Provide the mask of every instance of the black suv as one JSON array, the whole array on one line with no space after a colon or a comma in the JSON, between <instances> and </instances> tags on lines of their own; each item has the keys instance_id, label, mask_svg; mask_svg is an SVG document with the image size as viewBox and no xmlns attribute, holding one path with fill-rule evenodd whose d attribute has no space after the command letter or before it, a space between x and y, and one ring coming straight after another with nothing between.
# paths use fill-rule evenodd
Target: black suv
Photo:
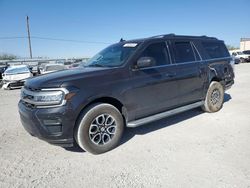
<instances>
[{"instance_id":1,"label":"black suv","mask_svg":"<svg viewBox=\"0 0 250 188\"><path fill-rule=\"evenodd\" d=\"M231 87L234 82L234 74L229 53L223 41L212 37L200 36L180 36L169 34L142 39L126 41L122 40L118 43L111 45L96 55L78 69L66 70L37 77L27 80L21 92L21 99L19 103L19 111L22 123L25 129L31 134L50 143L66 147L71 147L76 143L83 149L94 154L98 154L109 151L118 145L123 133L124 127L134 127L194 108L200 107L207 112L216 112L222 108L225 90Z\"/></svg>"}]
</instances>

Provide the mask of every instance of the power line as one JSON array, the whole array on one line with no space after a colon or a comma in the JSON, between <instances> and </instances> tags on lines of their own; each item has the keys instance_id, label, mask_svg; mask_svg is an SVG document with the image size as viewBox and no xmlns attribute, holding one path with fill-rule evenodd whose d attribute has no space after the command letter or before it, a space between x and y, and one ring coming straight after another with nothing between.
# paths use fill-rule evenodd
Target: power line
<instances>
[{"instance_id":1,"label":"power line","mask_svg":"<svg viewBox=\"0 0 250 188\"><path fill-rule=\"evenodd\" d=\"M112 44L110 43L105 42L89 41L78 40L70 39L66 39L56 38L46 37L30 36L30 38L34 39L45 40L55 41L68 42L83 43L98 44ZM0 40L18 39L26 39L29 37L22 36L12 36L10 37L0 37Z\"/></svg>"},{"instance_id":2,"label":"power line","mask_svg":"<svg viewBox=\"0 0 250 188\"><path fill-rule=\"evenodd\" d=\"M13 37L0 37L0 40L4 40L13 39L21 39L25 38L26 39L28 37L15 36Z\"/></svg>"},{"instance_id":3,"label":"power line","mask_svg":"<svg viewBox=\"0 0 250 188\"><path fill-rule=\"evenodd\" d=\"M83 43L87 43L102 44L111 44L106 42L101 42L87 41L78 40L66 39L55 38L43 37L38 37L34 36L31 38L46 40L62 41L67 42L72 42Z\"/></svg>"}]
</instances>

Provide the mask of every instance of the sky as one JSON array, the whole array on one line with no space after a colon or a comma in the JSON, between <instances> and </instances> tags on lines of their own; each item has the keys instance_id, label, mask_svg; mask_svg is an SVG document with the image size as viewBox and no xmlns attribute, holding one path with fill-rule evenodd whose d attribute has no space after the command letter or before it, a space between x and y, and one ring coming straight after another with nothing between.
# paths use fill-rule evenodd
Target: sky
<instances>
[{"instance_id":1,"label":"sky","mask_svg":"<svg viewBox=\"0 0 250 188\"><path fill-rule=\"evenodd\" d=\"M204 35L216 37L225 41L225 43L239 48L240 37L250 37L250 13L249 9L250 5L250 0L169 0L104 0L93 0L89 1L81 0L0 0L0 53L8 53L16 55L20 57L29 57L29 52L26 23L26 16L29 16L33 57L67 58L80 57L90 57L110 44L117 42L122 38L126 40L153 36L163 34L173 33L183 35Z\"/></svg>"}]
</instances>

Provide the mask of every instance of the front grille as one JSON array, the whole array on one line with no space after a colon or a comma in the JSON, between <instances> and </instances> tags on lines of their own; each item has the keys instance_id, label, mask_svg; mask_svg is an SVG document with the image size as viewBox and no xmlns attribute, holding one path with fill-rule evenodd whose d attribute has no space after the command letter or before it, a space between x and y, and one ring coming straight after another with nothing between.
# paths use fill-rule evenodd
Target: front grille
<instances>
[{"instance_id":1,"label":"front grille","mask_svg":"<svg viewBox=\"0 0 250 188\"><path fill-rule=\"evenodd\" d=\"M20 81L16 82L13 82L9 84L13 87L20 87L24 85L24 82Z\"/></svg>"}]
</instances>

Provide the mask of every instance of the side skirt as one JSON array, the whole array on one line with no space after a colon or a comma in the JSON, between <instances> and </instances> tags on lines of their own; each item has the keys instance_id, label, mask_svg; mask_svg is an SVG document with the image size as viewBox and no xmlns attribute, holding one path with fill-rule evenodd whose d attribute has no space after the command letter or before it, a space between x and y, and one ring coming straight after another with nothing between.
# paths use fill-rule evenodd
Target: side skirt
<instances>
[{"instance_id":1,"label":"side skirt","mask_svg":"<svg viewBox=\"0 0 250 188\"><path fill-rule=\"evenodd\" d=\"M147 123L162 119L163 118L177 114L188 110L196 108L203 105L204 103L204 101L200 101L195 103L194 103L171 110L163 112L150 116L140 119L129 122L128 121L127 127L137 127Z\"/></svg>"}]
</instances>

